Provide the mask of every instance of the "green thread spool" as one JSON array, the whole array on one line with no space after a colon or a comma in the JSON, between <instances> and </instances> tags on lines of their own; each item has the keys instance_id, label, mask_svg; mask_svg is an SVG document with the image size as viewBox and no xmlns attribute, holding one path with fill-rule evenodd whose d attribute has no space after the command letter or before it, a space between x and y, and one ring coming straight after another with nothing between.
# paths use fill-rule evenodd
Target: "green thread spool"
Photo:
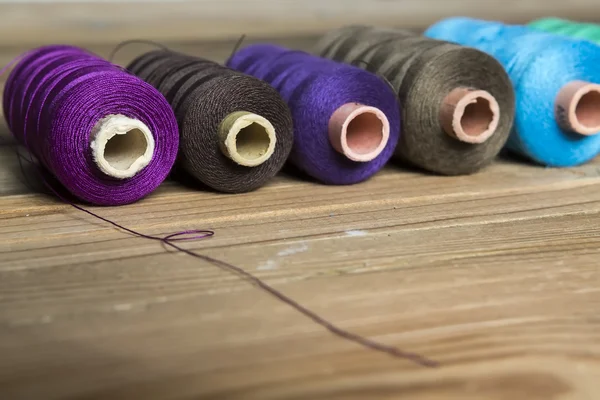
<instances>
[{"instance_id":1,"label":"green thread spool","mask_svg":"<svg viewBox=\"0 0 600 400\"><path fill-rule=\"evenodd\" d=\"M582 23L553 17L534 20L529 23L528 27L535 30L560 35L567 36L573 38L587 40L600 44L600 25L589 23Z\"/></svg>"}]
</instances>

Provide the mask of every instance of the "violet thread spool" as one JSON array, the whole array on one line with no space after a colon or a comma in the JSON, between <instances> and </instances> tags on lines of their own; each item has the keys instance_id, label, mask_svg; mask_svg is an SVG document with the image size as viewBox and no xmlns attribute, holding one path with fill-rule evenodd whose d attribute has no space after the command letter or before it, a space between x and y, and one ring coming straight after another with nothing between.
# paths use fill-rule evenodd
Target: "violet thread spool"
<instances>
[{"instance_id":1,"label":"violet thread spool","mask_svg":"<svg viewBox=\"0 0 600 400\"><path fill-rule=\"evenodd\" d=\"M152 87L113 64L77 47L58 45L38 48L23 55L8 77L3 97L4 114L9 128L15 137L69 192L82 201L97 205L120 205L132 203L144 197L156 189L168 175L174 163L178 145L178 135L175 117L164 97Z\"/></svg>"},{"instance_id":2,"label":"violet thread spool","mask_svg":"<svg viewBox=\"0 0 600 400\"><path fill-rule=\"evenodd\" d=\"M211 61L165 50L157 50L143 54L131 62L127 69L158 89L165 97L174 111L180 128L180 153L176 164L178 171L218 191L228 193L239 193L251 191L263 186L281 170L289 155L293 142L293 126L289 109L279 94L269 85L255 78L238 72Z\"/></svg>"},{"instance_id":3,"label":"violet thread spool","mask_svg":"<svg viewBox=\"0 0 600 400\"><path fill-rule=\"evenodd\" d=\"M400 119L399 106L394 92L384 80L364 70L317 57L301 51L294 51L274 45L262 44L246 47L236 52L227 62L228 66L266 81L279 91L288 104L293 115L295 142L289 159L292 164L322 183L336 185L353 184L366 180L381 169L393 154L400 135Z\"/></svg>"},{"instance_id":4,"label":"violet thread spool","mask_svg":"<svg viewBox=\"0 0 600 400\"><path fill-rule=\"evenodd\" d=\"M401 160L429 171L445 175L459 175L473 173L490 164L506 143L514 117L515 98L508 76L500 64L490 56L480 51L424 37L405 31L354 25L331 31L316 44L315 53L326 58L359 66L388 79L398 95L402 109L403 130L398 147L397 154Z\"/></svg>"}]
</instances>

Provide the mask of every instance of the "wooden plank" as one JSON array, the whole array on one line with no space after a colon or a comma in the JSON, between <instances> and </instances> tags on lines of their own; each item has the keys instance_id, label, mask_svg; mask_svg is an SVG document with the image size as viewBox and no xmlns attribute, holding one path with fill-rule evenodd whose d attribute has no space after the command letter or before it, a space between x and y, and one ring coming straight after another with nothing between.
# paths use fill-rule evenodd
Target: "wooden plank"
<instances>
[{"instance_id":1,"label":"wooden plank","mask_svg":"<svg viewBox=\"0 0 600 400\"><path fill-rule=\"evenodd\" d=\"M7 128L0 124L0 399L46 399L379 399L474 400L487 399L536 400L559 399L594 400L600 397L600 257L600 159L580 167L567 169L544 168L503 158L475 176L440 177L391 165L363 184L344 187L322 186L302 177L283 174L253 194L229 195L198 191L169 180L143 201L125 207L89 207L96 213L146 234L163 235L186 229L210 228L217 234L211 239L182 244L187 248L240 266L342 327L382 342L423 354L442 363L439 369L425 369L341 340L236 276L189 256L168 251L160 243L130 236L43 193L34 169L28 172L32 185L26 185ZM236 40L221 40L208 43L172 43L179 49L218 60L225 59ZM134 45L118 53L117 62L124 64L148 46ZM274 39L298 49L308 47L314 38ZM107 56L113 45L108 42L83 45ZM0 59L27 47L26 40L0 52Z\"/></svg>"},{"instance_id":2,"label":"wooden plank","mask_svg":"<svg viewBox=\"0 0 600 400\"><path fill-rule=\"evenodd\" d=\"M320 34L333 27L351 23L361 23L412 28L423 28L441 18L456 15L464 15L515 22L525 22L533 18L550 15L557 15L580 20L599 20L600 13L595 0L580 0L567 2L559 0L512 0L500 2L485 2L477 0L411 0L397 1L375 0L366 1L350 0L311 0L299 2L290 0L278 1L201 0L197 1L149 2L142 5L136 2L41 2L18 2L0 3L0 14L3 22L0 26L0 45L28 44L37 45L57 42L78 43L104 43L136 38L179 41L186 40L236 38L243 34L251 36L287 36Z\"/></svg>"},{"instance_id":3,"label":"wooden plank","mask_svg":"<svg viewBox=\"0 0 600 400\"><path fill-rule=\"evenodd\" d=\"M419 171L404 170L392 164L375 178L362 184L344 187L319 185L301 176L291 176L283 174L261 190L249 194L229 195L194 190L169 181L158 191L137 204L114 208L92 208L109 218L118 217L123 224L141 223L140 228L153 228L151 233L160 232L166 233L174 229L239 225L250 225L263 222L274 217L288 219L305 213L317 216L330 216L357 207L363 207L365 212L411 207L426 201L434 207L446 202L456 208L459 200L475 200L490 193L505 197L498 206L509 206L511 196L524 195L538 196L540 204L554 204L555 197L544 199L545 193L578 190L587 190L593 194L600 175L600 160L576 168L566 169L543 168L501 159L493 166L478 174L453 178L423 174ZM39 220L32 235L39 235L46 240L61 233L55 230L56 225L71 219L72 215L63 213L70 210L70 206L59 202L52 197L26 193L15 196L0 197L0 217L9 219L0 229L12 229L11 224L26 223L18 219L27 214L48 216L50 225L42 225L46 220ZM0 153L6 159L13 159L13 168L4 175L3 187L15 186L23 180L12 148L6 146ZM101 224L92 228L85 219L70 225L70 234L77 236L80 230L98 229L105 232L112 232ZM185 216L186 225L173 225L172 217ZM470 215L473 211L470 207L460 211ZM516 207L523 207L519 199ZM142 221L135 215L144 215Z\"/></svg>"},{"instance_id":4,"label":"wooden plank","mask_svg":"<svg viewBox=\"0 0 600 400\"><path fill-rule=\"evenodd\" d=\"M371 191L371 202L336 199L349 205L334 216L314 214L314 208L298 206L289 213L260 213L248 222L241 211L237 226L218 228L216 239L186 245L238 264L340 325L376 339L425 354L443 363L441 369L429 370L362 349L334 337L281 304L234 277L187 256L166 253L157 246L113 232L89 232L92 243L82 243L56 224L57 233L39 232L42 216L21 217L7 229L4 219L0 240L3 258L0 273L0 384L9 399L40 398L137 398L152 399L207 398L247 399L376 398L475 399L486 398L545 399L549 398L590 399L600 395L600 320L596 317L600 301L598 212L600 208L597 176L572 185L543 186L514 198L493 191L461 196L444 206L424 196L404 203L399 192ZM281 186L263 198L257 191L254 200L277 202L286 197ZM146 215L134 227L154 225L154 219ZM259 201L238 202L238 206L252 210ZM363 210L369 218L357 223L355 216ZM63 209L71 219L88 219ZM17 227L27 235L9 231Z\"/></svg>"},{"instance_id":5,"label":"wooden plank","mask_svg":"<svg viewBox=\"0 0 600 400\"><path fill-rule=\"evenodd\" d=\"M433 177L413 171L387 170L364 184L347 187L327 187L284 176L257 192L236 196L197 192L171 184L141 203L121 208L94 208L95 212L147 233L166 233L190 227L209 227L218 233L214 238L185 246L237 264L344 327L376 339L422 353L443 363L442 369L430 371L343 342L234 276L187 256L165 252L159 244L130 237L49 198L31 194L0 197L0 355L0 386L10 399L43 398L221 398L236 399L387 398L393 395L427 399L468 398L564 398L587 399L599 395L600 355L597 312L600 301L599 247L600 171L598 162L572 169L548 169L500 161L483 172L469 177Z\"/></svg>"}]
</instances>

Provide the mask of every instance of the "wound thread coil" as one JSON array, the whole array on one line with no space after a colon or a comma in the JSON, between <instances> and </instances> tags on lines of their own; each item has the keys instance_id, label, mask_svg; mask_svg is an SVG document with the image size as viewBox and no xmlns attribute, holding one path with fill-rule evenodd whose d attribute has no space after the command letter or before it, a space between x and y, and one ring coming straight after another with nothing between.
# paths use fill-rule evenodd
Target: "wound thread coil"
<instances>
[{"instance_id":1,"label":"wound thread coil","mask_svg":"<svg viewBox=\"0 0 600 400\"><path fill-rule=\"evenodd\" d=\"M281 169L288 157L293 143L293 125L289 109L279 94L269 85L255 78L240 73L211 61L165 50L156 50L144 54L131 62L127 69L157 88L165 97L175 112L180 129L180 152L176 169L217 191L228 193L239 193L254 190L264 185ZM250 119L254 122L245 125Z\"/></svg>"},{"instance_id":2,"label":"wound thread coil","mask_svg":"<svg viewBox=\"0 0 600 400\"><path fill-rule=\"evenodd\" d=\"M472 46L488 53L498 59L506 69L515 88L517 101L514 128L507 144L507 149L538 164L556 167L569 167L584 163L595 157L600 151L600 72L600 47L590 42L535 31L526 27L461 17L456 17L437 22L426 31L427 36L453 41L468 46Z\"/></svg>"},{"instance_id":3,"label":"wound thread coil","mask_svg":"<svg viewBox=\"0 0 600 400\"><path fill-rule=\"evenodd\" d=\"M3 95L4 114L12 134L71 194L83 201L98 205L122 205L137 201L154 191L167 176L175 160L178 144L178 135L175 117L163 96L150 85L124 71L119 67L78 47L58 45L38 48L24 54L9 75Z\"/></svg>"},{"instance_id":4,"label":"wound thread coil","mask_svg":"<svg viewBox=\"0 0 600 400\"><path fill-rule=\"evenodd\" d=\"M250 45L234 53L227 63L230 67L268 82L278 91L288 104L294 117L295 141L289 161L300 170L323 183L337 185L352 184L364 181L380 170L393 154L400 134L400 117L399 108L395 94L381 78L358 68L338 63L305 53L267 44Z\"/></svg>"},{"instance_id":5,"label":"wound thread coil","mask_svg":"<svg viewBox=\"0 0 600 400\"><path fill-rule=\"evenodd\" d=\"M326 58L355 65L386 78L394 88L400 100L404 124L397 154L404 161L430 171L447 175L457 175L474 173L489 164L502 149L508 138L514 115L514 93L507 75L501 65L491 57L480 51L445 42L423 37L407 31L375 28L361 25L352 25L328 32L315 46L314 52ZM462 97L453 99L450 93L462 92Z\"/></svg>"},{"instance_id":6,"label":"wound thread coil","mask_svg":"<svg viewBox=\"0 0 600 400\"><path fill-rule=\"evenodd\" d=\"M600 25L592 23L586 23L553 17L549 17L547 18L541 18L530 22L527 26L532 29L538 31L560 35L573 38L591 41L597 44L600 44Z\"/></svg>"}]
</instances>

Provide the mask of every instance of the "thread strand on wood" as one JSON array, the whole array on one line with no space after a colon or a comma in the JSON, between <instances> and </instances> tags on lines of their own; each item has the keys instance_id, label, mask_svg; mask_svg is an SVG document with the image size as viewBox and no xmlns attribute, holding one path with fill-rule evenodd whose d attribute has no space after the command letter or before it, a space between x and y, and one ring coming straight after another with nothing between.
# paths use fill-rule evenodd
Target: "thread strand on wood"
<instances>
[{"instance_id":1,"label":"thread strand on wood","mask_svg":"<svg viewBox=\"0 0 600 400\"><path fill-rule=\"evenodd\" d=\"M416 353L402 350L396 347L384 344L341 328L271 286L258 277L233 264L181 247L176 242L204 239L214 236L214 231L192 229L166 235L162 237L144 234L115 222L72 202L65 198L45 179L40 170L40 176L43 183L55 196L76 209L102 221L116 228L134 236L160 242L178 251L211 264L221 269L239 276L290 307L324 328L339 338L353 342L364 348L384 353L396 358L407 360L422 366L432 368L441 366L438 362ZM19 161L22 173L25 174L21 158L19 154Z\"/></svg>"}]
</instances>

